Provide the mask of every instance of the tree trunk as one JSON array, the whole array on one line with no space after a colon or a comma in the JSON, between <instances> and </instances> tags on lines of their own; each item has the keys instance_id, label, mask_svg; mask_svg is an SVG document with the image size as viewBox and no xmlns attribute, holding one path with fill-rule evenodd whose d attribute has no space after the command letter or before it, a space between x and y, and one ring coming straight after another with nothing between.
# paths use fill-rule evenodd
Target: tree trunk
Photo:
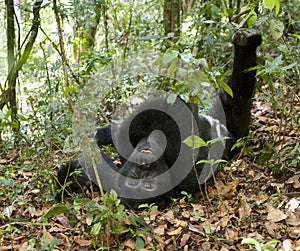
<instances>
[{"instance_id":1,"label":"tree trunk","mask_svg":"<svg viewBox=\"0 0 300 251\"><path fill-rule=\"evenodd\" d=\"M7 33L6 32L7 38L7 55L8 69L8 73L12 72L13 69L15 65L15 42L16 44L15 38L16 40L15 31L15 19L14 0L6 0L6 17L7 29L6 27ZM8 77L7 81L8 93L7 100L10 104L11 113L11 117L12 121L16 122L17 108L16 89L17 75L17 71L16 74L9 74Z\"/></svg>"},{"instance_id":2,"label":"tree trunk","mask_svg":"<svg viewBox=\"0 0 300 251\"><path fill-rule=\"evenodd\" d=\"M6 6L7 36L8 74L4 89L1 95L0 100L0 109L3 109L5 105L9 109L11 109L11 118L13 122L18 122L17 117L18 108L17 110L16 86L18 74L22 67L26 62L31 52L34 43L36 39L40 24L40 15L39 13L43 0L36 0L36 1L33 7L33 16L32 25L29 33L25 36L28 41L21 44L25 44L25 48L21 48L23 52L19 51L19 52L15 54L15 21L14 0L6 0L5 2ZM15 55L20 55L17 59ZM19 128L15 128L16 132ZM15 124L18 125L18 123Z\"/></svg>"},{"instance_id":3,"label":"tree trunk","mask_svg":"<svg viewBox=\"0 0 300 251\"><path fill-rule=\"evenodd\" d=\"M163 15L164 19L164 27L165 35L167 35L170 33L174 33L174 39L175 41L179 38L180 34L180 23L181 25L180 19L181 1L179 0L165 0L164 3L164 11Z\"/></svg>"},{"instance_id":4,"label":"tree trunk","mask_svg":"<svg viewBox=\"0 0 300 251\"><path fill-rule=\"evenodd\" d=\"M74 29L74 37L73 50L74 58L79 62L81 55L86 53L93 49L95 45L95 38L98 27L100 21L101 13L101 6L100 2L96 1L92 4L91 1L85 2L87 1L81 1L77 0L73 2L76 10L75 14L76 18L76 23ZM89 4L87 8L87 3Z\"/></svg>"}]
</instances>

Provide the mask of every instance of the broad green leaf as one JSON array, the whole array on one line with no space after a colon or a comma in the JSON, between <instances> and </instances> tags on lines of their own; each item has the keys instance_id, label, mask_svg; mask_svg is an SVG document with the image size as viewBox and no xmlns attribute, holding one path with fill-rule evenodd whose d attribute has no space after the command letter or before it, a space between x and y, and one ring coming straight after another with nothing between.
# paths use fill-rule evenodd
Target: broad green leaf
<instances>
[{"instance_id":1,"label":"broad green leaf","mask_svg":"<svg viewBox=\"0 0 300 251\"><path fill-rule=\"evenodd\" d=\"M300 39L300 34L293 34L293 36L299 39Z\"/></svg>"},{"instance_id":2,"label":"broad green leaf","mask_svg":"<svg viewBox=\"0 0 300 251\"><path fill-rule=\"evenodd\" d=\"M175 73L178 68L177 64L176 63L172 63L169 67L167 73L167 77L171 78L172 77L173 77Z\"/></svg>"},{"instance_id":3,"label":"broad green leaf","mask_svg":"<svg viewBox=\"0 0 300 251\"><path fill-rule=\"evenodd\" d=\"M98 235L100 233L101 229L101 223L99 222L93 225L91 230L94 235Z\"/></svg>"},{"instance_id":4,"label":"broad green leaf","mask_svg":"<svg viewBox=\"0 0 300 251\"><path fill-rule=\"evenodd\" d=\"M249 28L253 26L255 23L257 19L257 15L255 11L253 9L249 14L249 16L247 22Z\"/></svg>"},{"instance_id":5,"label":"broad green leaf","mask_svg":"<svg viewBox=\"0 0 300 251\"><path fill-rule=\"evenodd\" d=\"M201 84L203 86L201 83L203 82L207 83L208 82L208 78L206 74L202 71L200 70L196 70L198 71L193 71L191 74L191 81L194 83Z\"/></svg>"},{"instance_id":6,"label":"broad green leaf","mask_svg":"<svg viewBox=\"0 0 300 251\"><path fill-rule=\"evenodd\" d=\"M207 147L208 145L202 138L196 135L190 135L192 136L188 136L183 142L184 143L188 146L192 148L196 148Z\"/></svg>"},{"instance_id":7,"label":"broad green leaf","mask_svg":"<svg viewBox=\"0 0 300 251\"><path fill-rule=\"evenodd\" d=\"M180 58L184 61L188 63L192 61L191 60L193 57L192 53L188 51L186 51L180 54Z\"/></svg>"},{"instance_id":8,"label":"broad green leaf","mask_svg":"<svg viewBox=\"0 0 300 251\"><path fill-rule=\"evenodd\" d=\"M199 102L200 102L200 100L198 96L191 96L193 95L189 96L188 101L188 103L195 104Z\"/></svg>"},{"instance_id":9,"label":"broad green leaf","mask_svg":"<svg viewBox=\"0 0 300 251\"><path fill-rule=\"evenodd\" d=\"M175 94L170 94L167 98L167 103L170 104L174 104L175 100L176 102L177 95Z\"/></svg>"},{"instance_id":10,"label":"broad green leaf","mask_svg":"<svg viewBox=\"0 0 300 251\"><path fill-rule=\"evenodd\" d=\"M175 33L173 32L171 32L167 34L167 37L170 38L174 37Z\"/></svg>"},{"instance_id":11,"label":"broad green leaf","mask_svg":"<svg viewBox=\"0 0 300 251\"><path fill-rule=\"evenodd\" d=\"M269 241L264 245L269 245L277 243L281 242L280 241L275 239L273 239Z\"/></svg>"},{"instance_id":12,"label":"broad green leaf","mask_svg":"<svg viewBox=\"0 0 300 251\"><path fill-rule=\"evenodd\" d=\"M168 51L163 55L163 59L162 63L165 65L169 63L173 60L177 58L178 56L178 51L172 50L173 51Z\"/></svg>"},{"instance_id":13,"label":"broad green leaf","mask_svg":"<svg viewBox=\"0 0 300 251\"><path fill-rule=\"evenodd\" d=\"M77 88L68 86L68 87L65 88L65 93L76 93L77 92Z\"/></svg>"},{"instance_id":14,"label":"broad green leaf","mask_svg":"<svg viewBox=\"0 0 300 251\"><path fill-rule=\"evenodd\" d=\"M43 216L47 219L53 216L56 216L63 213L69 213L70 211L69 207L68 207L64 204L58 204L49 209L47 213Z\"/></svg>"},{"instance_id":15,"label":"broad green leaf","mask_svg":"<svg viewBox=\"0 0 300 251\"><path fill-rule=\"evenodd\" d=\"M220 86L224 89L224 91L232 97L233 97L233 93L231 88L230 87L227 83L221 80L219 80L217 81Z\"/></svg>"},{"instance_id":16,"label":"broad green leaf","mask_svg":"<svg viewBox=\"0 0 300 251\"><path fill-rule=\"evenodd\" d=\"M282 61L282 54L281 54L273 60L267 68L266 66L266 72L269 73L273 72L275 70L281 65Z\"/></svg>"},{"instance_id":17,"label":"broad green leaf","mask_svg":"<svg viewBox=\"0 0 300 251\"><path fill-rule=\"evenodd\" d=\"M135 244L135 248L139 250L140 249L144 249L145 245L145 244L142 238L138 237L136 240Z\"/></svg>"},{"instance_id":18,"label":"broad green leaf","mask_svg":"<svg viewBox=\"0 0 300 251\"><path fill-rule=\"evenodd\" d=\"M270 19L270 29L272 37L276 40L277 40L282 37L284 29L284 25L281 21L276 19L272 19L271 21Z\"/></svg>"},{"instance_id":19,"label":"broad green leaf","mask_svg":"<svg viewBox=\"0 0 300 251\"><path fill-rule=\"evenodd\" d=\"M276 0L263 0L263 3L264 7L269 8L267 9L272 10L274 8Z\"/></svg>"}]
</instances>

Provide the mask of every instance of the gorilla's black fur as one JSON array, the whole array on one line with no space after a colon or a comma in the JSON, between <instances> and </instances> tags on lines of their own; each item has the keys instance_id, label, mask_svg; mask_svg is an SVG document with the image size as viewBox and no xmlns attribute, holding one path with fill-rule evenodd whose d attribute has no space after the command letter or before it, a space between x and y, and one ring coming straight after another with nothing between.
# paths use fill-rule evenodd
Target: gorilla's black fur
<instances>
[{"instance_id":1,"label":"gorilla's black fur","mask_svg":"<svg viewBox=\"0 0 300 251\"><path fill-rule=\"evenodd\" d=\"M119 170L107 155L101 152L102 157L106 165L102 165L101 170L96 174L88 165L83 157L71 161L58 170L58 179L60 186L69 181L68 191L78 192L88 185L90 179L97 185L97 175L107 183L115 184L108 187L114 188L116 184L120 189L122 203L131 208L137 208L139 204L156 202L160 207L169 204L169 198L178 196L183 190L189 193L193 193L199 190L199 186L211 177L218 165L209 165L202 162L195 165L198 160L215 160L221 158L230 158L235 154L230 151L233 145L238 139L249 135L250 113L255 86L255 70L248 70L256 65L256 49L261 43L261 35L253 29L240 29L233 35L232 40L234 47L234 60L232 73L227 82L233 93L233 98L223 90L219 91L213 104L212 109L208 116L198 115L198 107L193 104L186 104L178 97L173 104L169 104L166 98L156 98L143 103L132 115L118 126L114 125L108 125L97 129L95 133L96 142L99 147L103 145L111 144L116 147L123 165ZM191 134L199 135L205 142L217 138L221 138L214 146L200 148L193 158L194 150L181 142ZM120 175L106 175L103 173L111 169ZM78 169L82 172L76 175L68 175ZM172 172L168 172L172 166L178 166ZM164 186L169 189L160 190ZM106 181L109 176L112 181ZM162 175L163 179L157 178Z\"/></svg>"}]
</instances>

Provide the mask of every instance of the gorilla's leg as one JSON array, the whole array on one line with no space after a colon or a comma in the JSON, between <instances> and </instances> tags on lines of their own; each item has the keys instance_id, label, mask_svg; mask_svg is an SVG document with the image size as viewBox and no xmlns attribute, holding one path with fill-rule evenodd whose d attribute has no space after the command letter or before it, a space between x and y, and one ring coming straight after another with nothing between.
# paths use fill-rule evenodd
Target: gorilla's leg
<instances>
[{"instance_id":1,"label":"gorilla's leg","mask_svg":"<svg viewBox=\"0 0 300 251\"><path fill-rule=\"evenodd\" d=\"M87 188L89 184L89 180L88 178L83 171L78 159L76 159L70 161L64 165L62 165L59 169L57 173L58 185L59 187L64 189L67 193L80 193L84 192Z\"/></svg>"},{"instance_id":2,"label":"gorilla's leg","mask_svg":"<svg viewBox=\"0 0 300 251\"><path fill-rule=\"evenodd\" d=\"M119 170L115 165L109 156L104 153L100 151L94 160L89 159L87 160L82 156L70 161L64 165L61 166L57 173L58 186L64 189L69 193L81 193L85 191L89 186L91 180L94 184L98 185L98 177L100 178L101 184L107 188L113 187L111 184L116 182L116 179L109 174L118 172ZM110 177L110 179L101 180L101 177ZM93 165L93 160L96 165Z\"/></svg>"},{"instance_id":3,"label":"gorilla's leg","mask_svg":"<svg viewBox=\"0 0 300 251\"><path fill-rule=\"evenodd\" d=\"M77 159L72 160L65 164L60 167L57 173L58 186L65 189L69 193L73 192L78 193L85 191L89 185L89 181L92 180L95 184L96 177L95 173L92 168L88 168L83 156L82 156ZM114 145L113 138L113 134L117 133L118 127L115 125L111 124L100 128L97 128L94 134L94 137L98 146L106 145L110 144ZM105 166L105 168L111 168L116 171L118 171L118 169L114 164L110 158L110 157L105 154L101 152L101 157L108 165Z\"/></svg>"},{"instance_id":4,"label":"gorilla's leg","mask_svg":"<svg viewBox=\"0 0 300 251\"><path fill-rule=\"evenodd\" d=\"M223 90L219 92L219 100L215 101L211 115L223 122L222 116L223 110L225 114L226 124L227 128L234 138L236 139L247 136L249 132L250 119L250 115L252 103L252 98L254 93L256 80L256 71L250 68L256 66L256 49L261 43L261 36L259 32L253 29L245 29L243 28L234 33L232 40L234 47L234 60L232 73L227 82L231 88L233 93L233 98ZM218 105L219 101L224 109L217 109Z\"/></svg>"}]
</instances>

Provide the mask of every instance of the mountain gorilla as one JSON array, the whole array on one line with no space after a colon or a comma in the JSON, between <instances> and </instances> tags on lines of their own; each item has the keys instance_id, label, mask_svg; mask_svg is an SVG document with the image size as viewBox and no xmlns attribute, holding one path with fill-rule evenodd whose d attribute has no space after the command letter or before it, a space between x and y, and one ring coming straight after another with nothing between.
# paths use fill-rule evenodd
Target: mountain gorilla
<instances>
[{"instance_id":1,"label":"mountain gorilla","mask_svg":"<svg viewBox=\"0 0 300 251\"><path fill-rule=\"evenodd\" d=\"M166 97L151 99L139 106L136 111L119 125L107 125L96 130L95 135L97 146L112 144L117 149L122 164L121 168L117 168L109 156L99 150L100 161L92 161L84 155L62 166L58 172L58 183L69 191L78 192L88 186L90 179L94 184L99 184L99 178L104 189L108 191L112 189L116 190L123 204L130 208L136 208L142 203L155 203L160 206L165 206L170 202L170 198L179 196L182 190L192 194L199 190L200 185L205 183L214 173L217 167L216 160L233 157L234 153L230 150L237 140L248 135L250 122L250 113L255 86L255 70L249 68L256 66L256 49L261 43L261 35L255 30L242 28L233 35L232 40L234 47L234 60L232 73L227 82L233 93L233 97L223 90L219 91L214 100L211 112L207 115L199 115L197 106L193 104L187 104L178 97L173 104L169 104ZM183 141L188 138L195 145L198 137L188 137L192 135L196 135L203 139L208 145L199 148L187 146ZM75 170L79 170L72 175Z\"/></svg>"}]
</instances>

